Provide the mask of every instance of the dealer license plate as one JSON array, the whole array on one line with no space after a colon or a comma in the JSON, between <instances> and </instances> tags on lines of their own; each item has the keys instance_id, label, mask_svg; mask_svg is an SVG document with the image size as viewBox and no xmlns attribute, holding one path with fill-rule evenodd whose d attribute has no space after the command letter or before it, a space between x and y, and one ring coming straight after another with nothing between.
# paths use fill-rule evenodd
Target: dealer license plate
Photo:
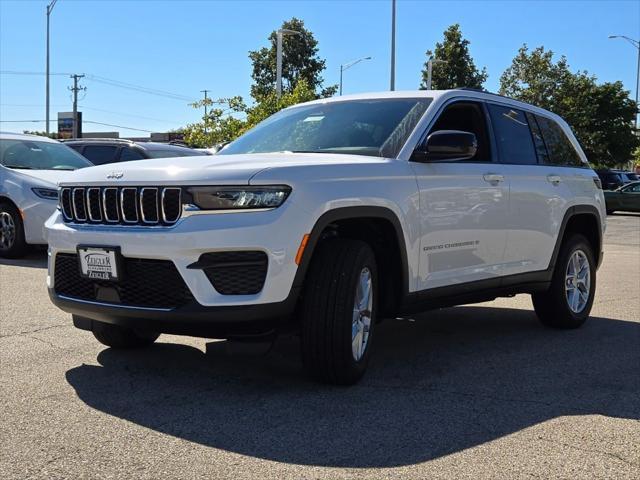
<instances>
[{"instance_id":1,"label":"dealer license plate","mask_svg":"<svg viewBox=\"0 0 640 480\"><path fill-rule=\"evenodd\" d=\"M118 249L105 247L84 247L78 247L78 253L80 264L81 274L88 278L97 280L116 281L120 279L119 258L119 254Z\"/></svg>"}]
</instances>

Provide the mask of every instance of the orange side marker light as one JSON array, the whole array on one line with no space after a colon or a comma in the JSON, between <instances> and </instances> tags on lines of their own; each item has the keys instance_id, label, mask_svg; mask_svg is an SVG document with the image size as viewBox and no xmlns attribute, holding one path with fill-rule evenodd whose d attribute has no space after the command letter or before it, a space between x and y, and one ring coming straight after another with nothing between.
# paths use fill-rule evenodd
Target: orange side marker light
<instances>
[{"instance_id":1,"label":"orange side marker light","mask_svg":"<svg viewBox=\"0 0 640 480\"><path fill-rule=\"evenodd\" d=\"M306 247L310 236L309 234L305 234L303 237L297 252L295 259L295 264L300 265L303 255L304 251Z\"/></svg>"}]
</instances>

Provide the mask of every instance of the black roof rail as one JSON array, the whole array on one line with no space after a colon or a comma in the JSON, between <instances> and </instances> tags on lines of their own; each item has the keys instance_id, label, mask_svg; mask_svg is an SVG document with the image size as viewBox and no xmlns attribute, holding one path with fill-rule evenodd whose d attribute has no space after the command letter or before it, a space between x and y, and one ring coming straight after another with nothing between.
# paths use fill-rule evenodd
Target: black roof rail
<instances>
[{"instance_id":1,"label":"black roof rail","mask_svg":"<svg viewBox=\"0 0 640 480\"><path fill-rule=\"evenodd\" d=\"M521 101L510 97L497 93L486 90L485 89L469 87L459 87L452 90L472 91L491 95L516 101Z\"/></svg>"}]
</instances>

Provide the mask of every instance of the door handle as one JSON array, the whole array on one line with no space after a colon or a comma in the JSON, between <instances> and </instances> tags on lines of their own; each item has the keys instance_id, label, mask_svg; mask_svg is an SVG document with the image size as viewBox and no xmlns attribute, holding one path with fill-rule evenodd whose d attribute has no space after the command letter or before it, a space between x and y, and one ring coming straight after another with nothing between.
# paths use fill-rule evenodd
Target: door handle
<instances>
[{"instance_id":1,"label":"door handle","mask_svg":"<svg viewBox=\"0 0 640 480\"><path fill-rule=\"evenodd\" d=\"M485 174L483 175L483 179L487 182L492 183L496 183L503 182L504 180L504 176L500 174L494 174L488 173L490 174Z\"/></svg>"},{"instance_id":2,"label":"door handle","mask_svg":"<svg viewBox=\"0 0 640 480\"><path fill-rule=\"evenodd\" d=\"M555 185L558 185L562 181L560 176L558 175L551 174L547 176L547 180L551 183Z\"/></svg>"}]
</instances>

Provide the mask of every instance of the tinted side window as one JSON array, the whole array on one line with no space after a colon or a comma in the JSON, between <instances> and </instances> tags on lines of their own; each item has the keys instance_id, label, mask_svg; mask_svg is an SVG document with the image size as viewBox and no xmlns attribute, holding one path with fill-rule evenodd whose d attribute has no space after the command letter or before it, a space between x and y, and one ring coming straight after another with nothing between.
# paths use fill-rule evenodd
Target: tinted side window
<instances>
[{"instance_id":1,"label":"tinted side window","mask_svg":"<svg viewBox=\"0 0 640 480\"><path fill-rule=\"evenodd\" d=\"M468 161L483 162L491 162L492 160L484 110L481 104L473 102L456 102L446 107L430 131L429 134L439 130L458 130L468 132L475 134L478 145L476 155Z\"/></svg>"},{"instance_id":2,"label":"tinted side window","mask_svg":"<svg viewBox=\"0 0 640 480\"><path fill-rule=\"evenodd\" d=\"M547 149L541 132L538 124L533 114L526 112L526 117L529 124L535 147L538 158L538 162L545 164L549 163L549 158Z\"/></svg>"},{"instance_id":3,"label":"tinted side window","mask_svg":"<svg viewBox=\"0 0 640 480\"><path fill-rule=\"evenodd\" d=\"M584 166L582 160L570 141L565 134L561 127L554 121L550 119L535 115L540 127L543 137L549 153L549 163L554 165L565 166Z\"/></svg>"},{"instance_id":4,"label":"tinted side window","mask_svg":"<svg viewBox=\"0 0 640 480\"><path fill-rule=\"evenodd\" d=\"M537 164L537 156L528 122L524 112L516 109L490 104L489 109L500 156L501 162L511 164Z\"/></svg>"},{"instance_id":5,"label":"tinted side window","mask_svg":"<svg viewBox=\"0 0 640 480\"><path fill-rule=\"evenodd\" d=\"M84 149L83 154L86 158L90 160L94 165L99 165L114 162L118 147L114 146L104 145L87 145Z\"/></svg>"},{"instance_id":6,"label":"tinted side window","mask_svg":"<svg viewBox=\"0 0 640 480\"><path fill-rule=\"evenodd\" d=\"M146 158L138 150L133 148L127 147L123 147L121 151L120 157L120 161L132 161Z\"/></svg>"}]
</instances>

